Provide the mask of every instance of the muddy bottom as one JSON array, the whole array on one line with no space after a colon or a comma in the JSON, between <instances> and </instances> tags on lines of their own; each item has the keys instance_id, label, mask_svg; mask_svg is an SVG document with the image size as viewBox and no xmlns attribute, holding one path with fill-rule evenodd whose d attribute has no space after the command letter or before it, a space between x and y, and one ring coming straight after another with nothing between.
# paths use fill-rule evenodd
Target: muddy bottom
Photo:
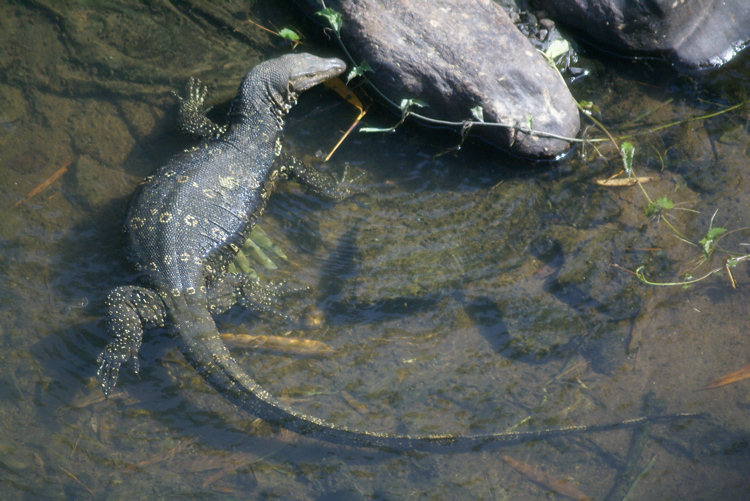
<instances>
[{"instance_id":1,"label":"muddy bottom","mask_svg":"<svg viewBox=\"0 0 750 501\"><path fill-rule=\"evenodd\" d=\"M1 7L0 35L0 202L6 207L0 220L0 347L4 366L0 388L2 490L6 499L216 497L310 499L535 499L552 496L561 483L595 499L742 499L750 487L748 381L702 391L706 384L750 362L747 338L748 262L731 260L748 252L750 198L748 107L708 116L749 99L750 71L747 54L715 74L698 78L673 75L660 63L583 58L591 73L570 87L577 99L597 104L599 118L619 141L635 145L634 174L649 178L640 188L597 185L622 169L622 158L608 141L581 144L562 162L532 165L470 140L456 152L457 135L405 125L392 134L352 134L324 168L339 173L345 167L361 173L362 193L340 203L321 200L291 182L279 188L259 225L287 258L270 253L275 269L250 259L261 280L281 280L309 291L280 302L277 315L235 310L217 320L221 332L313 339L328 346L323 355L233 346L234 355L269 392L299 410L349 427L401 433L484 433L618 422L647 413L692 413L700 415L646 426L474 449L402 453L329 444L281 430L231 406L185 362L168 330L151 330L144 340L139 376L124 368L116 394L105 401L95 379L96 357L107 342L103 301L109 289L141 280L129 262L122 226L128 202L141 179L192 141L175 132L175 102L169 91L182 89L189 76L198 76L210 86L209 104L224 110L246 70L262 60L291 50L287 44L250 24L308 29L293 7L264 2L74 5L40 1ZM329 89L317 88L304 95L290 117L284 146L303 157L330 150L358 112ZM375 107L364 120L371 126L389 126L396 119ZM312 37L301 50L332 54ZM605 135L585 120L584 138L601 138ZM701 280L688 286L644 284L635 271L654 284Z\"/></svg>"}]
</instances>

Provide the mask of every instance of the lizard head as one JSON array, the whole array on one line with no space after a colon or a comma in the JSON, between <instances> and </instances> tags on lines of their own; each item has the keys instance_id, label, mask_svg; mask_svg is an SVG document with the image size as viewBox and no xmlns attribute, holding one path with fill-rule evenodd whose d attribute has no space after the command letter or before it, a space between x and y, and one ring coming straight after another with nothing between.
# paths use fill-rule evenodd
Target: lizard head
<instances>
[{"instance_id":1,"label":"lizard head","mask_svg":"<svg viewBox=\"0 0 750 501\"><path fill-rule=\"evenodd\" d=\"M263 62L256 66L246 75L240 88L239 103L239 108L234 110L241 112L245 108L253 108L267 101L271 105L273 113L278 117L283 116L294 105L299 94L308 89L324 81L341 74L346 68L345 62L337 58L324 58L305 53L297 53L286 55Z\"/></svg>"},{"instance_id":2,"label":"lizard head","mask_svg":"<svg viewBox=\"0 0 750 501\"><path fill-rule=\"evenodd\" d=\"M337 58L323 58L303 53L283 56L277 60L283 65L288 73L284 82L284 76L277 83L277 85L286 87L286 89L276 88L280 91L286 90L287 93L296 95L316 85L339 75L347 68L343 61Z\"/></svg>"}]
</instances>

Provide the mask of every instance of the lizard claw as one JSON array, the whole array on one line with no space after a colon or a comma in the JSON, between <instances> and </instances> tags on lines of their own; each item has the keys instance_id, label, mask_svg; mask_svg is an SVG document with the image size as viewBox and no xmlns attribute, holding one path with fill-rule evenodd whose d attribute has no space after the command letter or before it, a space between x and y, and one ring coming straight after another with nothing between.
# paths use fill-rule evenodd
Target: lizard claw
<instances>
[{"instance_id":1,"label":"lizard claw","mask_svg":"<svg viewBox=\"0 0 750 501\"><path fill-rule=\"evenodd\" d=\"M330 194L331 198L339 201L354 195L362 193L365 191L362 181L365 179L365 172L360 169L351 169L348 163L345 165L340 177L336 181L336 186L335 191Z\"/></svg>"},{"instance_id":2,"label":"lizard claw","mask_svg":"<svg viewBox=\"0 0 750 501\"><path fill-rule=\"evenodd\" d=\"M200 80L191 76L185 86L184 93L184 97L172 91L172 95L176 97L178 101L178 128L185 133L202 137L209 137L216 136L224 132L224 128L210 121L206 116L210 108L204 108L204 104L208 89Z\"/></svg>"},{"instance_id":3,"label":"lizard claw","mask_svg":"<svg viewBox=\"0 0 750 501\"><path fill-rule=\"evenodd\" d=\"M200 80L194 77L190 77L185 87L185 91L186 99L185 97L186 104L198 110L207 111L209 110L203 110L203 104L204 104L208 89Z\"/></svg>"},{"instance_id":4,"label":"lizard claw","mask_svg":"<svg viewBox=\"0 0 750 501\"><path fill-rule=\"evenodd\" d=\"M184 88L184 97L175 91L173 90L169 92L178 100L180 114L187 111L193 111L202 112L209 111L202 108L207 94L207 86L203 85L201 81L194 77L190 77Z\"/></svg>"},{"instance_id":5,"label":"lizard claw","mask_svg":"<svg viewBox=\"0 0 750 501\"><path fill-rule=\"evenodd\" d=\"M97 360L99 366L97 370L97 377L101 385L105 397L109 395L116 385L119 375L120 366L124 363L130 360L134 372L138 374L140 369L137 354L139 349L135 347L128 347L114 343L110 343L103 352L98 355Z\"/></svg>"}]
</instances>

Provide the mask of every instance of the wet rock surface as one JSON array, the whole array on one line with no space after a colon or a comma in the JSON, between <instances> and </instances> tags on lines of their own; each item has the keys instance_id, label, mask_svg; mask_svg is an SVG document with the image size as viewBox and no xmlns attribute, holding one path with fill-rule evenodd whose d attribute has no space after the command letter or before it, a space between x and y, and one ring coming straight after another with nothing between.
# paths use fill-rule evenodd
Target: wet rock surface
<instances>
[{"instance_id":1,"label":"wet rock surface","mask_svg":"<svg viewBox=\"0 0 750 501\"><path fill-rule=\"evenodd\" d=\"M417 98L430 106L419 112L432 118L453 121L472 120L471 108L482 106L485 121L507 124L512 127L477 127L472 131L489 141L519 155L535 157L554 157L570 148L567 141L529 134L520 130L530 124L534 130L570 137L577 135L580 123L576 105L565 84L557 72L516 28L502 9L490 0L424 0L385 3L373 0L356 1L342 0L327 2L327 6L340 12L343 17L341 32L342 40L357 62L365 61L375 70L366 77L392 101L397 103L406 98ZM321 7L314 0L306 3L312 12Z\"/></svg>"},{"instance_id":2,"label":"wet rock surface","mask_svg":"<svg viewBox=\"0 0 750 501\"><path fill-rule=\"evenodd\" d=\"M716 67L725 63L750 42L750 3L745 0L702 0L698 1L642 0L533 0L535 5L546 10L553 19L577 31L584 37L618 51L627 53L662 52L668 55L678 67L694 70Z\"/></svg>"}]
</instances>

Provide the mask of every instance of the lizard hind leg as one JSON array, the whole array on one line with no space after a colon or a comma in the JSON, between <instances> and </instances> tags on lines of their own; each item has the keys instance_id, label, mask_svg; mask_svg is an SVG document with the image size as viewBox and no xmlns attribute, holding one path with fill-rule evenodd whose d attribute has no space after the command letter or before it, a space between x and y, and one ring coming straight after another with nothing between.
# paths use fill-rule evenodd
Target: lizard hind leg
<instances>
[{"instance_id":1,"label":"lizard hind leg","mask_svg":"<svg viewBox=\"0 0 750 501\"><path fill-rule=\"evenodd\" d=\"M144 326L158 326L163 327L166 314L166 310L162 301L156 292L145 288L133 286L124 286L113 289L106 298L107 318L107 329L114 338L97 357L98 366L97 375L105 395L107 397L117 383L120 365L129 361L135 373L139 373L138 353L141 346Z\"/></svg>"}]
</instances>

